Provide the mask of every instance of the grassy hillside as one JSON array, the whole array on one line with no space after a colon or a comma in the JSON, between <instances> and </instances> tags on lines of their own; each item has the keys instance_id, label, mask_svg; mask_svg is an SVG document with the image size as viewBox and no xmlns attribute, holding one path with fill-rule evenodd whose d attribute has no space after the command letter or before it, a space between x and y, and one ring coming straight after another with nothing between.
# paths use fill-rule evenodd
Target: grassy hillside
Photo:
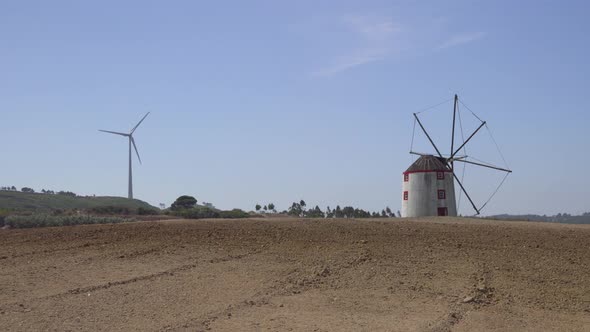
<instances>
[{"instance_id":1,"label":"grassy hillside","mask_svg":"<svg viewBox=\"0 0 590 332\"><path fill-rule=\"evenodd\" d=\"M532 221L537 222L567 223L568 224L590 224L590 212L586 212L581 215L572 215L565 213L559 213L559 214L550 216L544 215L543 216L531 214L525 215L512 215L506 214L490 216L489 219L504 220Z\"/></svg>"},{"instance_id":2,"label":"grassy hillside","mask_svg":"<svg viewBox=\"0 0 590 332\"><path fill-rule=\"evenodd\" d=\"M5 209L40 211L46 211L58 209L68 210L71 209L86 209L96 207L110 206L123 207L136 210L140 207L154 209L154 207L143 201L135 199L131 200L121 197L74 197L54 194L28 193L9 191L0 191L0 208Z\"/></svg>"}]
</instances>

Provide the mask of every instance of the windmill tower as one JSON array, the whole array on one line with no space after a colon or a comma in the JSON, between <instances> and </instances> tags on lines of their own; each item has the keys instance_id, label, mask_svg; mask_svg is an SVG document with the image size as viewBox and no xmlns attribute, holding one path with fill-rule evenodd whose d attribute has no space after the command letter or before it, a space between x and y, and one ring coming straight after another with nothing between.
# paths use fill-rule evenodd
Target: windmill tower
<instances>
[{"instance_id":1,"label":"windmill tower","mask_svg":"<svg viewBox=\"0 0 590 332\"><path fill-rule=\"evenodd\" d=\"M513 171L486 163L470 161L467 155L457 155L465 146L485 125L487 130L487 124L476 116L480 123L476 130L455 150L455 126L459 100L456 94L454 100L451 141L450 146L450 152L445 158L421 122L416 113L414 113L415 120L435 150L437 154L428 154L411 151L409 153L421 156L403 173L402 192L402 217L443 216L457 216L457 210L454 183L456 182L471 204L477 216L496 193L506 178ZM503 180L485 203L478 208L455 173L454 162L465 163L500 171L506 173Z\"/></svg>"},{"instance_id":2,"label":"windmill tower","mask_svg":"<svg viewBox=\"0 0 590 332\"><path fill-rule=\"evenodd\" d=\"M452 171L446 164L444 159L430 155L422 155L403 173L404 180L403 185L402 216L407 217L432 216L456 216L457 214L454 186L454 182Z\"/></svg>"},{"instance_id":3,"label":"windmill tower","mask_svg":"<svg viewBox=\"0 0 590 332\"><path fill-rule=\"evenodd\" d=\"M115 132L114 131L100 130L99 131L112 134L123 136L128 138L129 151L128 160L128 198L133 200L133 190L132 159L132 146L135 151L138 159L141 165L141 159L137 149L133 135L136 130L145 119L150 113L149 112L135 125L137 126L133 127L129 133Z\"/></svg>"}]
</instances>

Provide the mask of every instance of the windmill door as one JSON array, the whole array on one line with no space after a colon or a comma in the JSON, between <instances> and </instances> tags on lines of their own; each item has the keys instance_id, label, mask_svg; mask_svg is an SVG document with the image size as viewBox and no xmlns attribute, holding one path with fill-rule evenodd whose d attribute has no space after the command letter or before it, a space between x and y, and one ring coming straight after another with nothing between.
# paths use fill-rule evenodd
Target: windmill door
<instances>
[{"instance_id":1,"label":"windmill door","mask_svg":"<svg viewBox=\"0 0 590 332\"><path fill-rule=\"evenodd\" d=\"M438 210L438 216L447 216L448 214L448 212L447 207L439 207Z\"/></svg>"}]
</instances>

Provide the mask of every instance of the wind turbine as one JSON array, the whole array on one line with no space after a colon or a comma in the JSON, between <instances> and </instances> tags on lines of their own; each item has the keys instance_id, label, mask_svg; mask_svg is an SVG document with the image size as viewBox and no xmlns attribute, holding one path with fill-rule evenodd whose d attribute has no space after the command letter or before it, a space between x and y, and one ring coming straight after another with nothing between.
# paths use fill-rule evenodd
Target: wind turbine
<instances>
[{"instance_id":1,"label":"wind turbine","mask_svg":"<svg viewBox=\"0 0 590 332\"><path fill-rule=\"evenodd\" d=\"M129 142L129 169L128 190L128 198L133 200L133 194L132 171L132 145L137 155L138 159L141 165L141 159L133 137L134 132L150 113L149 111L137 124L135 127L133 127L129 133L125 133L103 130L99 130L99 131L112 134L123 136L128 138Z\"/></svg>"}]
</instances>

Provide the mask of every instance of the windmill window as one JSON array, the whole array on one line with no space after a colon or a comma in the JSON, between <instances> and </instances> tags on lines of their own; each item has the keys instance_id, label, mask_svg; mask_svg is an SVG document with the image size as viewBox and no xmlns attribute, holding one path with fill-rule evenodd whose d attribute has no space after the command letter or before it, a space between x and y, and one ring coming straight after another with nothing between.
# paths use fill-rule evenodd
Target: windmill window
<instances>
[{"instance_id":1,"label":"windmill window","mask_svg":"<svg viewBox=\"0 0 590 332\"><path fill-rule=\"evenodd\" d=\"M408 191L404 191L403 194L403 200L408 200Z\"/></svg>"},{"instance_id":2,"label":"windmill window","mask_svg":"<svg viewBox=\"0 0 590 332\"><path fill-rule=\"evenodd\" d=\"M437 172L437 179L439 180L443 180L444 178L444 172Z\"/></svg>"},{"instance_id":3,"label":"windmill window","mask_svg":"<svg viewBox=\"0 0 590 332\"><path fill-rule=\"evenodd\" d=\"M409 174L404 174L404 182L408 182L409 180Z\"/></svg>"},{"instance_id":4,"label":"windmill window","mask_svg":"<svg viewBox=\"0 0 590 332\"><path fill-rule=\"evenodd\" d=\"M444 199L446 198L446 194L445 190L438 190L438 199Z\"/></svg>"}]
</instances>

